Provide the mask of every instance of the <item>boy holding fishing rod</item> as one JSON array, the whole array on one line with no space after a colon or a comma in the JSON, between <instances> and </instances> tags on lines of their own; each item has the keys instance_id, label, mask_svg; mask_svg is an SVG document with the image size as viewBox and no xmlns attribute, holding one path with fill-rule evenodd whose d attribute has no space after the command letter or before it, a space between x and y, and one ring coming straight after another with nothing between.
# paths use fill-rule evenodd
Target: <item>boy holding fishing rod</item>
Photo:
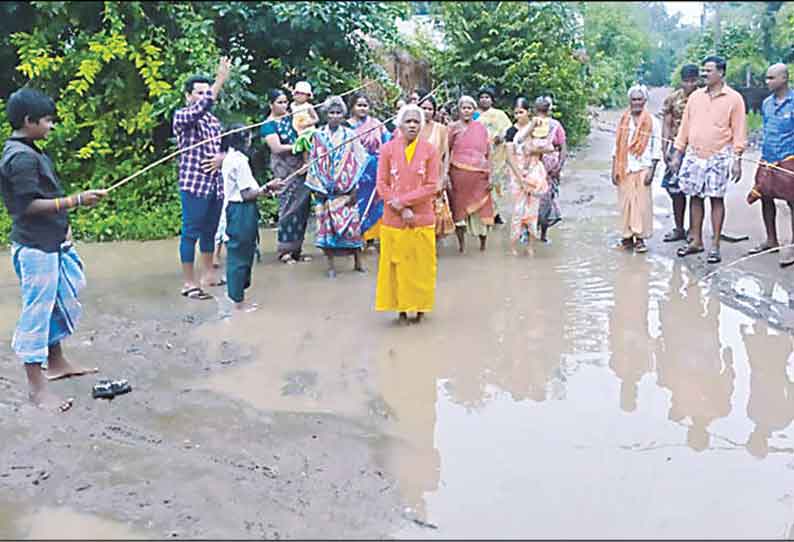
<instances>
[{"instance_id":1,"label":"boy holding fishing rod","mask_svg":"<svg viewBox=\"0 0 794 542\"><path fill-rule=\"evenodd\" d=\"M81 311L78 293L85 284L83 264L72 245L68 213L78 207L93 207L108 194L106 190L90 190L66 196L50 158L37 147L35 142L46 138L54 126L55 104L51 98L36 90L24 88L12 93L7 102L7 115L14 132L5 142L0 160L0 194L12 220L10 239L13 265L20 282L22 310L12 341L12 348L24 364L28 380L30 400L36 405L64 412L72 407L73 399L60 400L48 391L47 381L63 379L98 372L74 364L65 357L61 342L74 333Z\"/></svg>"}]
</instances>

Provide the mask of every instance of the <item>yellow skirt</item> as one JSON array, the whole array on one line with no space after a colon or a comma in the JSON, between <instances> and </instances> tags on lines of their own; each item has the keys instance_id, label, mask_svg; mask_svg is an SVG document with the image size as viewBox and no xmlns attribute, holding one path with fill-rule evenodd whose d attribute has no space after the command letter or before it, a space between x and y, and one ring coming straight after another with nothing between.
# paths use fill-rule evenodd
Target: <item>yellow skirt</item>
<instances>
[{"instance_id":1,"label":"yellow skirt","mask_svg":"<svg viewBox=\"0 0 794 542\"><path fill-rule=\"evenodd\" d=\"M368 241L377 239L380 237L381 219L379 219L371 228L364 232L362 237L364 241Z\"/></svg>"},{"instance_id":2,"label":"yellow skirt","mask_svg":"<svg viewBox=\"0 0 794 542\"><path fill-rule=\"evenodd\" d=\"M434 307L437 266L435 236L435 226L402 229L381 225L380 230L380 254L376 296L376 310L395 312L430 312Z\"/></svg>"}]
</instances>

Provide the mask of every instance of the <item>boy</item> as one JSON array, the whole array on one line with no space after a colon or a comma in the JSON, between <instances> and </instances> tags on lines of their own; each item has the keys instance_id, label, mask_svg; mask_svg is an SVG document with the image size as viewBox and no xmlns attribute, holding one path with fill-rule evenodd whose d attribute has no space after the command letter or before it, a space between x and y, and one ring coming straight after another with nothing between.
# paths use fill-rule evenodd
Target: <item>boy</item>
<instances>
[{"instance_id":1,"label":"boy","mask_svg":"<svg viewBox=\"0 0 794 542\"><path fill-rule=\"evenodd\" d=\"M271 187L278 185L279 180L275 179L263 187L259 186L252 173L246 153L251 146L251 131L241 131L224 136L221 143L221 148L225 155L221 169L224 182L224 193L227 199L225 232L228 237L227 250L227 294L234 303L235 309L246 312L253 312L258 306L254 303L244 302L244 291L250 286L252 267L259 237L258 227L259 215L256 199L265 195ZM245 125L233 124L230 130L240 130Z\"/></svg>"},{"instance_id":2,"label":"boy","mask_svg":"<svg viewBox=\"0 0 794 542\"><path fill-rule=\"evenodd\" d=\"M5 143L0 161L0 194L12 219L11 248L14 269L21 283L22 311L13 338L12 347L24 364L29 385L29 398L35 405L65 411L72 406L73 399L59 400L47 390L47 380L55 380L93 373L99 369L86 369L69 362L64 355L60 342L73 333L81 312L77 293L85 284L82 262L71 244L68 211L80 206L92 207L108 194L102 190L90 190L66 197L49 158L35 146L34 141L45 139L54 126L55 104L51 99L37 90L23 88L10 95L7 105L7 115L14 132Z\"/></svg>"}]
</instances>

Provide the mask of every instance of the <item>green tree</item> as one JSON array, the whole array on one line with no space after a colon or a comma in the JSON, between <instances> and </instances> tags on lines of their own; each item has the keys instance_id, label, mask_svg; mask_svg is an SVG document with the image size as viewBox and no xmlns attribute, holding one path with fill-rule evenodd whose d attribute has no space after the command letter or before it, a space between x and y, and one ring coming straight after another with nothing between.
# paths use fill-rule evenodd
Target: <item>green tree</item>
<instances>
[{"instance_id":1,"label":"green tree","mask_svg":"<svg viewBox=\"0 0 794 542\"><path fill-rule=\"evenodd\" d=\"M581 141L589 130L586 108L588 99L585 68L577 53L581 48L578 14L569 4L544 2L452 2L435 4L435 14L443 25L445 45L442 51L431 51L429 44L423 44L430 58L434 79L448 83L454 97L460 93L474 93L481 86L487 84L496 86L503 93L498 99L500 107L511 108L510 98L520 95L532 97L544 94L553 96L556 105L554 115L560 118L573 142Z\"/></svg>"}]
</instances>

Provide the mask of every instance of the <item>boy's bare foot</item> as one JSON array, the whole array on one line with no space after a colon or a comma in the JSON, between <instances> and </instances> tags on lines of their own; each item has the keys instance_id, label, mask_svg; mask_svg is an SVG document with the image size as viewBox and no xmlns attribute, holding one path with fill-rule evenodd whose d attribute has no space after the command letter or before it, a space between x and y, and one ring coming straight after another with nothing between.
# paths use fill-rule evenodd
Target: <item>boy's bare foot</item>
<instances>
[{"instance_id":1,"label":"boy's bare foot","mask_svg":"<svg viewBox=\"0 0 794 542\"><path fill-rule=\"evenodd\" d=\"M69 362L63 355L60 345L51 346L48 362L48 367L46 371L47 380L52 381L81 376L97 373L100 369L96 368L86 368Z\"/></svg>"},{"instance_id":2,"label":"boy's bare foot","mask_svg":"<svg viewBox=\"0 0 794 542\"><path fill-rule=\"evenodd\" d=\"M400 312L399 315L398 319L398 323L403 325L408 324L408 317L407 313L403 312Z\"/></svg>"},{"instance_id":3,"label":"boy's bare foot","mask_svg":"<svg viewBox=\"0 0 794 542\"><path fill-rule=\"evenodd\" d=\"M50 393L47 388L47 381L44 377L41 365L37 364L26 364L25 369L29 385L29 399L33 405L46 410L64 412L70 409L73 403L73 397L63 400Z\"/></svg>"},{"instance_id":4,"label":"boy's bare foot","mask_svg":"<svg viewBox=\"0 0 794 542\"><path fill-rule=\"evenodd\" d=\"M59 412L63 413L71 409L74 402L74 398L61 399L49 392L41 389L40 391L35 393L31 391L29 394L29 399L34 406L50 411Z\"/></svg>"},{"instance_id":5,"label":"boy's bare foot","mask_svg":"<svg viewBox=\"0 0 794 542\"><path fill-rule=\"evenodd\" d=\"M422 320L424 316L424 313L420 312L417 312L416 317L414 320L414 323L417 324L421 323Z\"/></svg>"}]
</instances>

